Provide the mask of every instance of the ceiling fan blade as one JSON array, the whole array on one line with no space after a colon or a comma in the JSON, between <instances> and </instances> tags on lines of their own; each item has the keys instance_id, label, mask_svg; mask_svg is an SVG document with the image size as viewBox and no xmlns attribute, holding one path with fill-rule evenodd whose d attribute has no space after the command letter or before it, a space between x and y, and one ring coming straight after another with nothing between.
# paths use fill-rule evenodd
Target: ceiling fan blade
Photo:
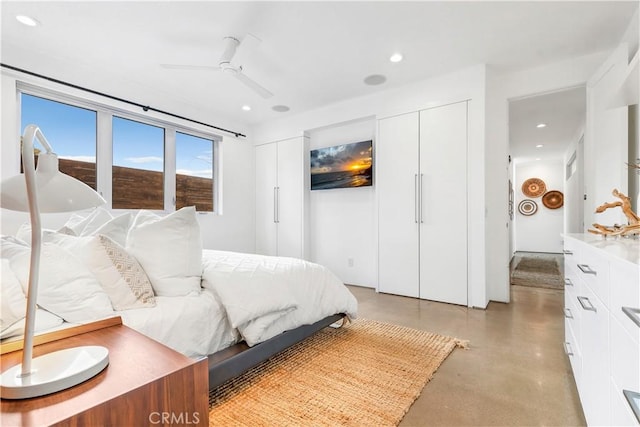
<instances>
[{"instance_id":1,"label":"ceiling fan blade","mask_svg":"<svg viewBox=\"0 0 640 427\"><path fill-rule=\"evenodd\" d=\"M272 97L274 94L253 80L248 77L240 71L239 72L232 74L239 80L247 86L253 90L261 96L266 99Z\"/></svg>"},{"instance_id":2,"label":"ceiling fan blade","mask_svg":"<svg viewBox=\"0 0 640 427\"><path fill-rule=\"evenodd\" d=\"M239 66L244 65L246 59L254 52L261 42L261 40L255 36L249 33L247 33L241 41L240 41L232 61L231 61L234 65Z\"/></svg>"},{"instance_id":3,"label":"ceiling fan blade","mask_svg":"<svg viewBox=\"0 0 640 427\"><path fill-rule=\"evenodd\" d=\"M187 70L208 70L206 71L219 70L219 66L192 65L173 64L160 64L161 67L166 69Z\"/></svg>"},{"instance_id":4,"label":"ceiling fan blade","mask_svg":"<svg viewBox=\"0 0 640 427\"><path fill-rule=\"evenodd\" d=\"M238 50L239 40L234 37L228 36L223 39L224 45L224 49L219 61L220 64L225 63L230 63L236 54L237 48Z\"/></svg>"}]
</instances>

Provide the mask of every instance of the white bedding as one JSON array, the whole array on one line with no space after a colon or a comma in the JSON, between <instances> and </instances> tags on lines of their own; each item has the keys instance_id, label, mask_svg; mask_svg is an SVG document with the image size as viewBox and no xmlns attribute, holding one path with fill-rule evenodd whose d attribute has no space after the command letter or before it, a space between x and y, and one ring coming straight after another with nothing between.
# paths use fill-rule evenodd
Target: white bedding
<instances>
[{"instance_id":1,"label":"white bedding","mask_svg":"<svg viewBox=\"0 0 640 427\"><path fill-rule=\"evenodd\" d=\"M230 325L224 311L211 291L205 289L198 295L171 297L156 296L156 306L151 308L144 308L120 311L116 314L121 316L124 324L190 357L199 357L208 355L234 344L239 340L239 335Z\"/></svg>"},{"instance_id":2,"label":"white bedding","mask_svg":"<svg viewBox=\"0 0 640 427\"><path fill-rule=\"evenodd\" d=\"M213 291L226 310L230 323L237 328L247 344L251 346L286 331L302 325L313 323L325 317L338 313L344 313L353 318L357 316L357 301L339 279L328 269L320 265L299 259L210 250L203 250L203 275L202 286Z\"/></svg>"},{"instance_id":3,"label":"white bedding","mask_svg":"<svg viewBox=\"0 0 640 427\"><path fill-rule=\"evenodd\" d=\"M38 304L66 321L64 327L72 322L83 323L114 315L121 316L124 324L190 357L199 357L214 353L243 339L251 346L288 330L314 323L328 316L341 313L355 318L357 310L357 300L336 276L325 267L299 259L209 250L203 250L195 208L186 207L164 217L146 211L114 217L106 210L96 209L78 222L70 220L59 233L51 230L44 234L48 237L43 246ZM1 236L0 255L19 283L15 288L16 298L2 297L2 303L16 301L18 306L22 305L27 284L29 244L10 236ZM82 246L83 239L97 234L122 244L115 250L98 245ZM9 326L15 322L3 305L1 324ZM118 297L122 292L135 298L122 306ZM109 271L109 278L94 266L97 257L101 257L99 267ZM130 267L139 264L139 269L132 275ZM146 304L136 304L144 296ZM89 297L94 294L100 297L99 301ZM2 292L12 290L3 285ZM119 291L107 294L106 289Z\"/></svg>"}]
</instances>

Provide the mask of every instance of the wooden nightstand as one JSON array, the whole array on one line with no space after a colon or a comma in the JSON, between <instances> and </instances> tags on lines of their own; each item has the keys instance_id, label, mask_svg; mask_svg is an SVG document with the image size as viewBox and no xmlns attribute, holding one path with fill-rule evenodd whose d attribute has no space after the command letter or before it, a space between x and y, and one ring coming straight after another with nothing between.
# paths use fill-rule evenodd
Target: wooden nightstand
<instances>
[{"instance_id":1,"label":"wooden nightstand","mask_svg":"<svg viewBox=\"0 0 640 427\"><path fill-rule=\"evenodd\" d=\"M109 348L109 364L104 371L87 381L74 387L50 395L24 400L1 400L0 405L0 425L9 426L63 425L68 426L122 426L183 425L208 426L208 359L193 360L123 325L119 316L75 328L38 336L36 343L46 342L34 347L34 357L53 351L80 345L100 345ZM0 356L2 371L21 362L22 351L13 351ZM3 352L8 350L3 344Z\"/></svg>"}]
</instances>

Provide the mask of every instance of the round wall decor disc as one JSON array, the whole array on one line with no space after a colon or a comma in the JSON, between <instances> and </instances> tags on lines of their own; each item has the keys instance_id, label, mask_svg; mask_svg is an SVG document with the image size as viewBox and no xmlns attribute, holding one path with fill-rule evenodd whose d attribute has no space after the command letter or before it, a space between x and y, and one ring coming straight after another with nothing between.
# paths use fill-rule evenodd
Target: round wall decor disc
<instances>
[{"instance_id":1,"label":"round wall decor disc","mask_svg":"<svg viewBox=\"0 0 640 427\"><path fill-rule=\"evenodd\" d=\"M536 178L530 178L525 181L522 185L522 192L528 197L534 197L532 198L538 197L544 194L546 190L546 185L542 179Z\"/></svg>"},{"instance_id":2,"label":"round wall decor disc","mask_svg":"<svg viewBox=\"0 0 640 427\"><path fill-rule=\"evenodd\" d=\"M557 209L563 206L563 193L556 190L552 190L545 193L542 198L542 202L544 206L550 209Z\"/></svg>"},{"instance_id":3,"label":"round wall decor disc","mask_svg":"<svg viewBox=\"0 0 640 427\"><path fill-rule=\"evenodd\" d=\"M518 205L518 209L519 213L525 216L530 216L536 213L538 207L535 201L528 199L523 199Z\"/></svg>"}]
</instances>

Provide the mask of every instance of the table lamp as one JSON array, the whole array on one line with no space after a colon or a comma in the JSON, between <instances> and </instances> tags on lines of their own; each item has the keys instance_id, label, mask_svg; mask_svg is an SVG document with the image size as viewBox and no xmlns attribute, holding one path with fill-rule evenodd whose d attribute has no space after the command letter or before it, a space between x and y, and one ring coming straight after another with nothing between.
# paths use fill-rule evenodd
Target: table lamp
<instances>
[{"instance_id":1,"label":"table lamp","mask_svg":"<svg viewBox=\"0 0 640 427\"><path fill-rule=\"evenodd\" d=\"M96 207L106 202L101 196L84 183L59 171L57 156L39 128L35 125L28 125L24 131L21 150L24 173L7 179L0 183L0 207L11 210L29 212L31 225L31 250L22 363L6 370L0 375L0 396L4 399L22 399L45 395L71 387L89 379L101 372L109 363L107 348L99 346L83 346L66 349L49 353L33 358L33 343L37 298L40 256L42 237L40 213L68 212ZM36 171L34 156L34 142L36 138L46 151L39 154Z\"/></svg>"}]
</instances>

